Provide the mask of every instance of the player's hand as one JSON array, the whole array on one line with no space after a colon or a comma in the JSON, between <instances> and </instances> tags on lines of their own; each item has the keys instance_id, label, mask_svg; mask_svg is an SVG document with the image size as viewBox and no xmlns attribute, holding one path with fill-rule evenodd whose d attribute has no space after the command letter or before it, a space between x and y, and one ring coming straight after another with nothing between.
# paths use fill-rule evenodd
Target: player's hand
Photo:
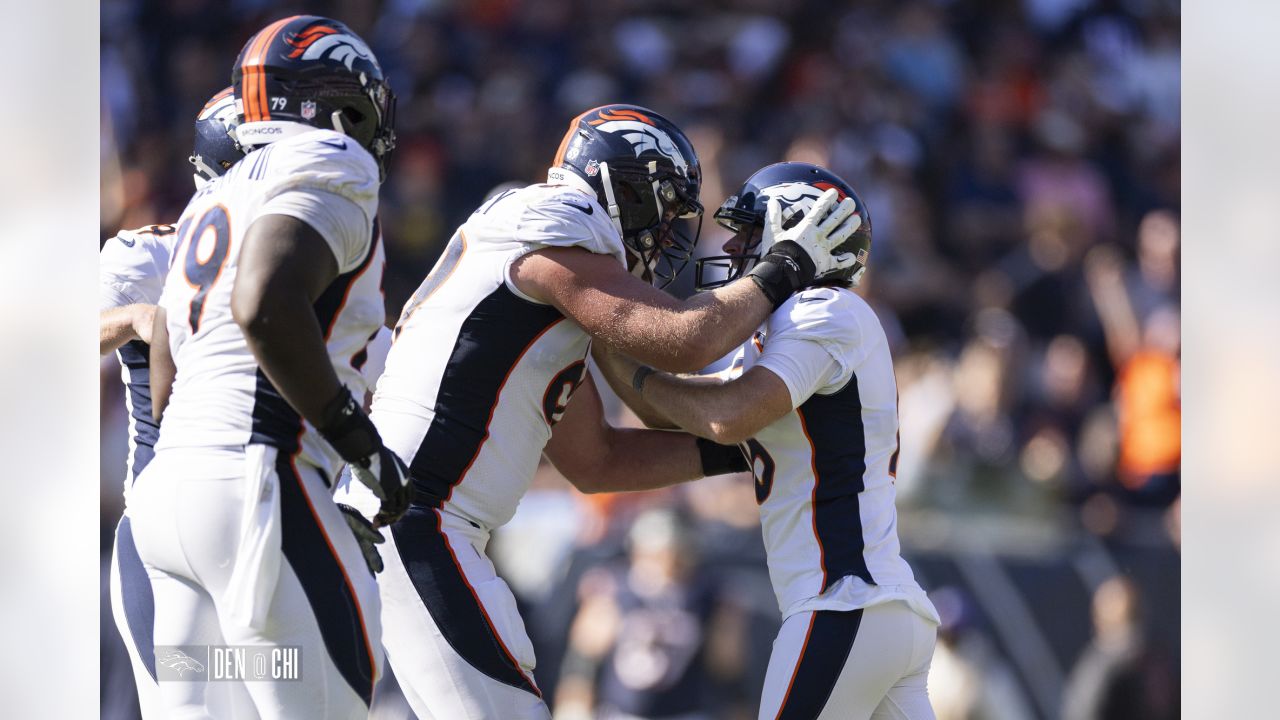
<instances>
[{"instance_id":1,"label":"player's hand","mask_svg":"<svg viewBox=\"0 0 1280 720\"><path fill-rule=\"evenodd\" d=\"M783 230L785 218L779 201L774 197L769 200L766 211L766 240L772 239L765 244L774 253L779 243L792 243L807 256L814 266L813 279L820 279L834 272L850 267L855 261L855 255L850 252L833 255L834 249L846 241L858 230L862 221L857 212L856 202L851 196L838 201L838 192L833 188L825 191L802 220L790 229Z\"/></svg>"},{"instance_id":2,"label":"player's hand","mask_svg":"<svg viewBox=\"0 0 1280 720\"><path fill-rule=\"evenodd\" d=\"M383 503L374 520L374 528L392 523L407 511L413 497L408 468L398 456L384 445L377 429L346 387L342 387L326 407L317 428L321 434L349 465L353 478L370 489Z\"/></svg>"},{"instance_id":3,"label":"player's hand","mask_svg":"<svg viewBox=\"0 0 1280 720\"><path fill-rule=\"evenodd\" d=\"M853 252L833 254L834 249L849 239L862 226L856 203L851 197L838 202L839 195L835 189L827 189L795 226L784 230L784 213L777 199L771 199L767 205L764 232L768 250L749 274L776 308L796 291L841 270L851 267L857 261Z\"/></svg>"},{"instance_id":4,"label":"player's hand","mask_svg":"<svg viewBox=\"0 0 1280 720\"><path fill-rule=\"evenodd\" d=\"M381 500L382 504L373 522L373 527L381 527L391 524L408 510L412 497L412 491L408 468L398 456L385 446L381 446L375 454L366 459L364 464L353 462L350 466L353 478L365 485Z\"/></svg>"},{"instance_id":5,"label":"player's hand","mask_svg":"<svg viewBox=\"0 0 1280 720\"><path fill-rule=\"evenodd\" d=\"M379 573L384 569L384 565L376 545L383 543L385 539L379 531L354 508L346 504L338 503L337 505L358 542L367 565L374 574Z\"/></svg>"}]
</instances>

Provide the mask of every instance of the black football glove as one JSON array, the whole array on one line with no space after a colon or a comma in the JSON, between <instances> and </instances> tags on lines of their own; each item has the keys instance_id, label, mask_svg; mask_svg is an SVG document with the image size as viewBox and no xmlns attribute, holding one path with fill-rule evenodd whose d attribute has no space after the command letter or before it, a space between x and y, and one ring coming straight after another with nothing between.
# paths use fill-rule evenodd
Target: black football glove
<instances>
[{"instance_id":1,"label":"black football glove","mask_svg":"<svg viewBox=\"0 0 1280 720\"><path fill-rule=\"evenodd\" d=\"M383 535L354 508L346 504L338 503L337 505L358 542L367 565L374 574L381 572L384 568L383 562L376 545L385 542Z\"/></svg>"},{"instance_id":2,"label":"black football glove","mask_svg":"<svg viewBox=\"0 0 1280 720\"><path fill-rule=\"evenodd\" d=\"M412 496L412 489L408 468L402 460L384 445L376 428L345 386L325 408L319 432L349 465L353 478L369 488L383 503L374 520L374 528L391 524L408 510Z\"/></svg>"}]
</instances>

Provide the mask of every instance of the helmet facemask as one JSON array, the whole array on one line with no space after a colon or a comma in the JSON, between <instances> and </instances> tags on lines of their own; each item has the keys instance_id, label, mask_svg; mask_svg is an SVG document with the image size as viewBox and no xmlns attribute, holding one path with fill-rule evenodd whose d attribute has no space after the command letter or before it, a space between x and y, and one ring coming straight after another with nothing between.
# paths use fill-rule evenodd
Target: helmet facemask
<instances>
[{"instance_id":1,"label":"helmet facemask","mask_svg":"<svg viewBox=\"0 0 1280 720\"><path fill-rule=\"evenodd\" d=\"M689 262L700 235L703 208L696 198L696 183L673 171L659 169L655 161L640 164L599 162L599 167L606 208L629 254L635 261L633 271L659 288L668 286Z\"/></svg>"}]
</instances>

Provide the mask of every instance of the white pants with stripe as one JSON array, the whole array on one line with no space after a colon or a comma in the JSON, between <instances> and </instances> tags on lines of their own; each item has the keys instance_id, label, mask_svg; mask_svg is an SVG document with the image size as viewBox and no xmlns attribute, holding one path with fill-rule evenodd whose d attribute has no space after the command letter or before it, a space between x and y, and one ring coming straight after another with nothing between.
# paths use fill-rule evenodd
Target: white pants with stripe
<instances>
[{"instance_id":1,"label":"white pants with stripe","mask_svg":"<svg viewBox=\"0 0 1280 720\"><path fill-rule=\"evenodd\" d=\"M853 611L798 612L785 620L776 640L767 670L759 720L931 720L935 717L928 698L926 683L936 638L936 625L910 609L905 602L897 600Z\"/></svg>"},{"instance_id":2,"label":"white pants with stripe","mask_svg":"<svg viewBox=\"0 0 1280 720\"><path fill-rule=\"evenodd\" d=\"M356 540L333 501L321 472L263 445L242 448L171 449L159 452L132 488L128 500L134 542L152 584L155 612L153 639L155 646L241 645L300 648L300 680L207 681L159 679L161 718L365 718L383 662L377 587ZM233 694L238 686L248 693L254 707L226 715L221 697ZM183 673L193 678L211 668ZM157 665L167 664L158 653Z\"/></svg>"},{"instance_id":3,"label":"white pants with stripe","mask_svg":"<svg viewBox=\"0 0 1280 720\"><path fill-rule=\"evenodd\" d=\"M394 525L382 531L388 542L378 546L386 568L378 575L383 607L382 623L388 659L411 709L423 720L549 720L550 713L533 678L534 651L512 593L484 552L489 533L450 513L416 505ZM338 494L340 499L370 514L377 510L377 499L356 482Z\"/></svg>"}]
</instances>

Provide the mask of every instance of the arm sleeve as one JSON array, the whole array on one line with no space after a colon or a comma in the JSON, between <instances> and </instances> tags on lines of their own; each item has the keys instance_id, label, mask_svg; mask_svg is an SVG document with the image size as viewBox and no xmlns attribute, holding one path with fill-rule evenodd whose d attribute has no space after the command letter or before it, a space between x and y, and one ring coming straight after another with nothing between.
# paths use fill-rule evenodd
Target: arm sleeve
<instances>
[{"instance_id":1,"label":"arm sleeve","mask_svg":"<svg viewBox=\"0 0 1280 720\"><path fill-rule=\"evenodd\" d=\"M783 381L790 393L793 408L801 405L818 390L835 383L843 373L842 366L823 344L812 340L793 337L784 337L769 340L764 353L756 364L771 371Z\"/></svg>"},{"instance_id":2,"label":"arm sleeve","mask_svg":"<svg viewBox=\"0 0 1280 720\"><path fill-rule=\"evenodd\" d=\"M254 152L272 153L261 161L270 182L264 193L265 200L256 217L277 214L296 218L306 223L318 232L333 252L341 273L349 272L362 263L372 243L372 224L377 212L379 184L377 166L371 155L348 137L332 131L315 131Z\"/></svg>"},{"instance_id":3,"label":"arm sleeve","mask_svg":"<svg viewBox=\"0 0 1280 720\"><path fill-rule=\"evenodd\" d=\"M792 296L769 318L769 330L762 355L757 363L771 370L783 380L791 393L793 405L798 406L815 393L832 392L845 385L865 356L856 305L862 301L851 293L831 288L811 288Z\"/></svg>"},{"instance_id":4,"label":"arm sleeve","mask_svg":"<svg viewBox=\"0 0 1280 720\"><path fill-rule=\"evenodd\" d=\"M516 239L535 248L548 247L580 247L591 252L615 256L622 262L626 261L621 241L606 215L593 198L575 191L566 191L544 197L535 202L529 204L521 216L516 229Z\"/></svg>"},{"instance_id":5,"label":"arm sleeve","mask_svg":"<svg viewBox=\"0 0 1280 720\"><path fill-rule=\"evenodd\" d=\"M172 251L171 238L168 245L153 235L140 231L121 231L118 235L108 240L101 249L99 263L99 309L103 310L133 304L158 304Z\"/></svg>"},{"instance_id":6,"label":"arm sleeve","mask_svg":"<svg viewBox=\"0 0 1280 720\"><path fill-rule=\"evenodd\" d=\"M349 272L361 264L369 250L371 241L371 220L358 204L338 194L314 188L296 188L277 195L263 205L257 217L272 215L284 215L303 221L317 232L329 246L337 261L340 273Z\"/></svg>"}]
</instances>

